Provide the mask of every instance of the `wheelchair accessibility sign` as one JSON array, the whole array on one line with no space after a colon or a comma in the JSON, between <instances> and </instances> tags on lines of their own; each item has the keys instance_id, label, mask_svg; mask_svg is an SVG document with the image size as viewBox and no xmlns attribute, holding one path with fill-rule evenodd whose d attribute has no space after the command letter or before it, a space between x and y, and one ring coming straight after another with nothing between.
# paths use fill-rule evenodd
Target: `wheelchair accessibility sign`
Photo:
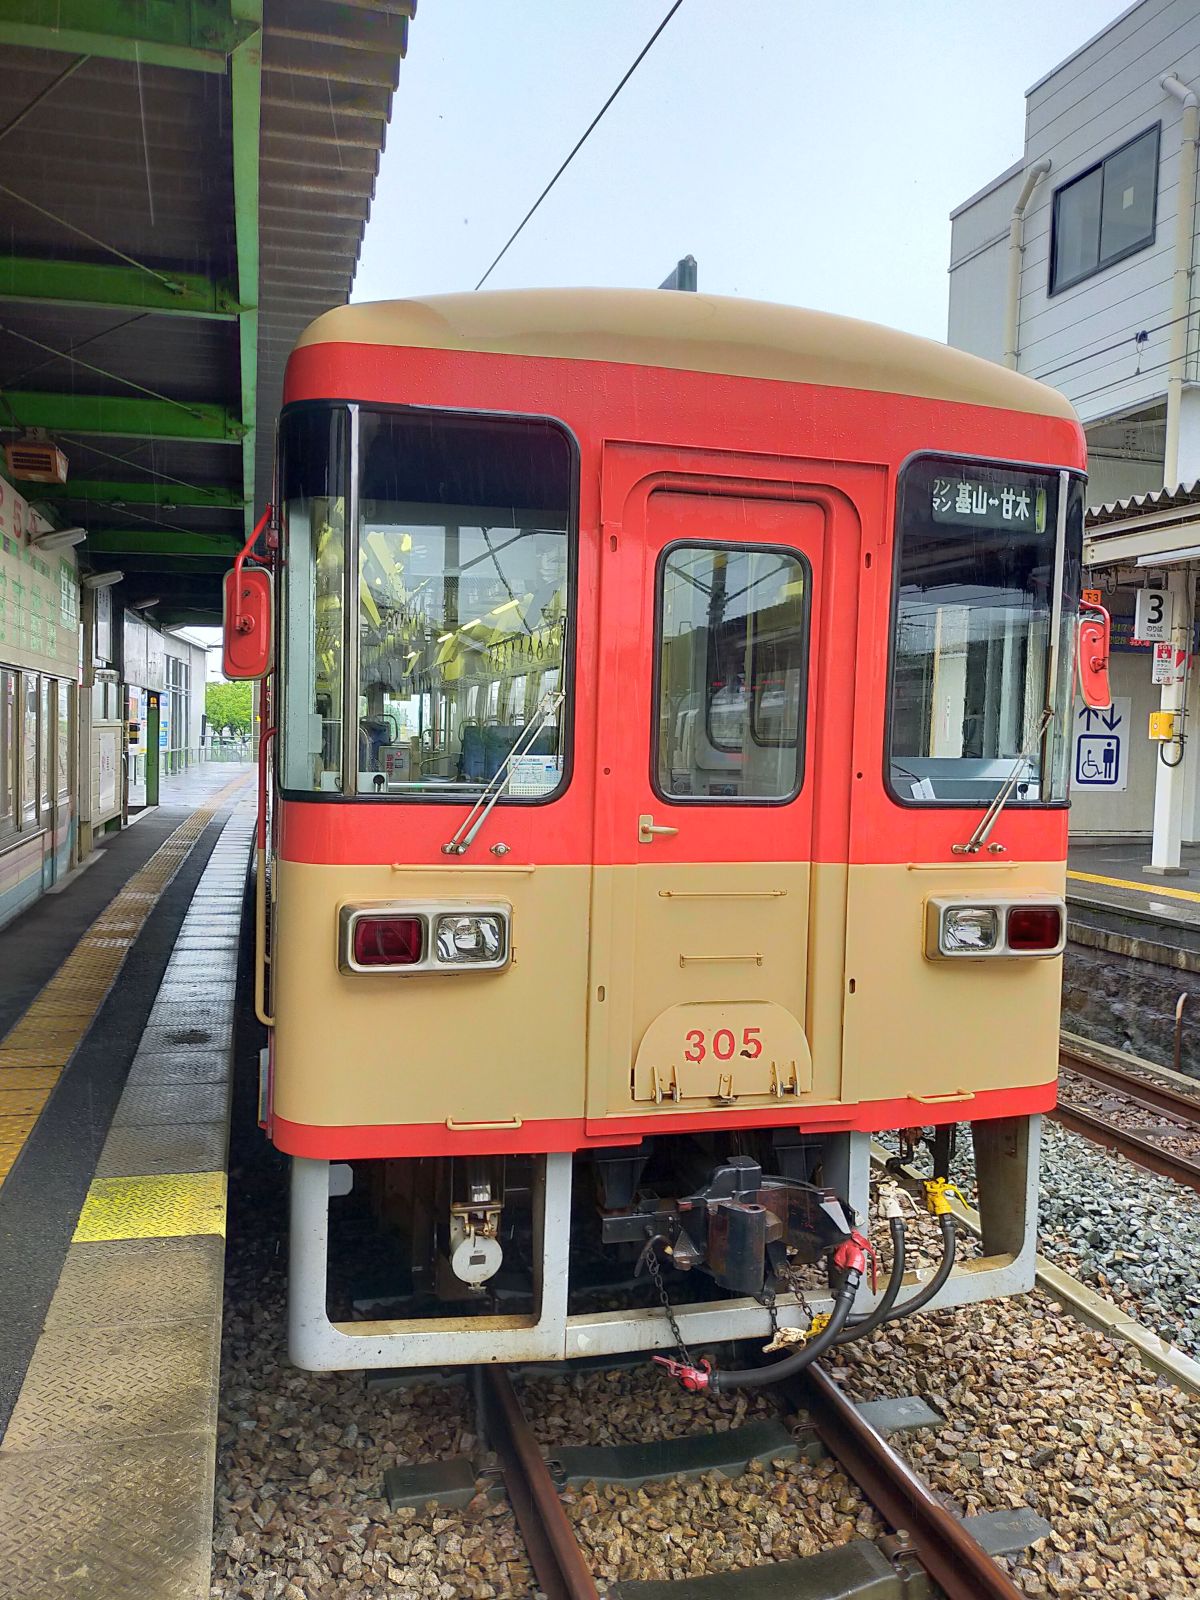
<instances>
[{"instance_id":1,"label":"wheelchair accessibility sign","mask_svg":"<svg viewBox=\"0 0 1200 1600\"><path fill-rule=\"evenodd\" d=\"M1108 709L1098 711L1077 704L1072 782L1075 789L1124 791L1127 787L1128 741L1131 722L1131 698L1119 696Z\"/></svg>"}]
</instances>

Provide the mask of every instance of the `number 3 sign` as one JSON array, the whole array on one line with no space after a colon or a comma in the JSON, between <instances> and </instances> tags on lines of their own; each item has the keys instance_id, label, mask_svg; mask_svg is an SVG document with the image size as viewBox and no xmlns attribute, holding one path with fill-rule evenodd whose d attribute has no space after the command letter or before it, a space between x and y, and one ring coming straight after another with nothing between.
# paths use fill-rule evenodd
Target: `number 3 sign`
<instances>
[{"instance_id":1,"label":"number 3 sign","mask_svg":"<svg viewBox=\"0 0 1200 1600\"><path fill-rule=\"evenodd\" d=\"M1171 612L1171 597L1168 591L1144 589L1137 590L1134 635L1137 641L1157 643L1170 641L1172 621Z\"/></svg>"}]
</instances>

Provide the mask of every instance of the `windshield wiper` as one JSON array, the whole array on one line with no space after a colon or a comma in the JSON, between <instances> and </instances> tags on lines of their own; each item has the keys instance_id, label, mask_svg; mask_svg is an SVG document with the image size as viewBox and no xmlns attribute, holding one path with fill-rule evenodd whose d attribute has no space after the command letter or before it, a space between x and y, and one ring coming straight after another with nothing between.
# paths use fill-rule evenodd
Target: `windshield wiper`
<instances>
[{"instance_id":1,"label":"windshield wiper","mask_svg":"<svg viewBox=\"0 0 1200 1600\"><path fill-rule=\"evenodd\" d=\"M1023 773L1027 771L1030 758L1054 716L1053 706L1047 706L1043 711L1028 742L1016 759L1014 767L985 812L967 843L951 845L952 854L975 854L983 848L1001 812L1013 793ZM990 847L994 853L1000 853L1005 847L997 845Z\"/></svg>"},{"instance_id":2,"label":"windshield wiper","mask_svg":"<svg viewBox=\"0 0 1200 1600\"><path fill-rule=\"evenodd\" d=\"M511 782L515 769L515 760L529 752L543 730L554 718L565 699L564 691L555 691L545 695L531 717L520 731L507 755L451 838L441 847L443 854L460 856L466 853L494 806Z\"/></svg>"}]
</instances>

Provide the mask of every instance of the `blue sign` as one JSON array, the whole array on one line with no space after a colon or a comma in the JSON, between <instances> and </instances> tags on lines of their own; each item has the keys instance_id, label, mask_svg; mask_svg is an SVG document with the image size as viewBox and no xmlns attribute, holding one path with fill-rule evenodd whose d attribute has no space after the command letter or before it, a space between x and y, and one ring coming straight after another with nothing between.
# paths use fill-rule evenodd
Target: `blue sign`
<instances>
[{"instance_id":1,"label":"blue sign","mask_svg":"<svg viewBox=\"0 0 1200 1600\"><path fill-rule=\"evenodd\" d=\"M1125 742L1129 729L1131 706L1129 699L1121 698L1102 711L1083 706L1077 710L1073 778L1073 786L1078 789L1124 790L1127 785L1127 752Z\"/></svg>"}]
</instances>

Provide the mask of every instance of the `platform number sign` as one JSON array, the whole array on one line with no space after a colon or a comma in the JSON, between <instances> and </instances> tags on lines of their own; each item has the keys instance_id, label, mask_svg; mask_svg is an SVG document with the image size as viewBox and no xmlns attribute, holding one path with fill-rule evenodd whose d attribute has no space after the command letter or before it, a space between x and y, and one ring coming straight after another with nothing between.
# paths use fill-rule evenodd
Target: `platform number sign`
<instances>
[{"instance_id":1,"label":"platform number sign","mask_svg":"<svg viewBox=\"0 0 1200 1600\"><path fill-rule=\"evenodd\" d=\"M1107 709L1097 711L1076 702L1074 753L1072 768L1072 788L1076 791L1125 791L1128 781L1128 741L1131 722L1131 698L1115 697Z\"/></svg>"},{"instance_id":2,"label":"platform number sign","mask_svg":"<svg viewBox=\"0 0 1200 1600\"><path fill-rule=\"evenodd\" d=\"M1143 588L1137 591L1134 634L1136 640L1151 643L1168 642L1171 634L1171 616L1170 593L1165 590Z\"/></svg>"}]
</instances>

